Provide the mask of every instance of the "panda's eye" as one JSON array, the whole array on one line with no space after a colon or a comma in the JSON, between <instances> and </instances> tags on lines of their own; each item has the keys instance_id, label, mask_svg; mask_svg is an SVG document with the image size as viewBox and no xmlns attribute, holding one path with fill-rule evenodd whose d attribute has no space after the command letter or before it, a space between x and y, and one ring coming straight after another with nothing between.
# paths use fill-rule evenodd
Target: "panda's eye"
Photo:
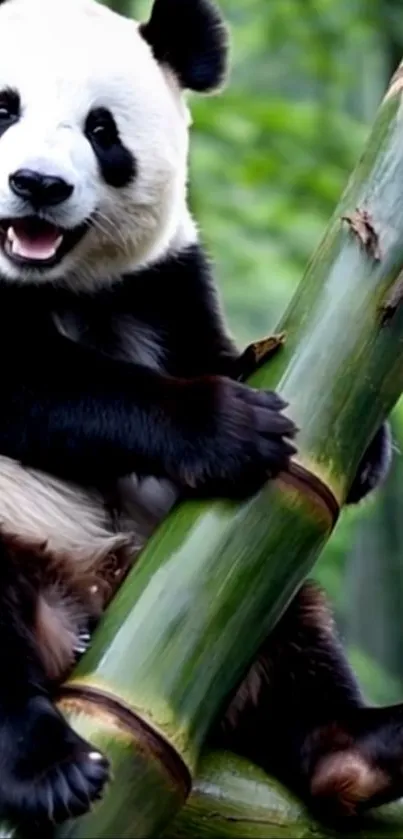
<instances>
[{"instance_id":1,"label":"panda's eye","mask_svg":"<svg viewBox=\"0 0 403 839\"><path fill-rule=\"evenodd\" d=\"M18 94L14 91L10 90L4 90L0 92L0 128L12 123L18 119L20 112L20 102Z\"/></svg>"},{"instance_id":2,"label":"panda's eye","mask_svg":"<svg viewBox=\"0 0 403 839\"><path fill-rule=\"evenodd\" d=\"M112 115L107 109L100 108L90 112L87 117L85 128L85 132L88 139L102 149L108 149L115 145L118 140L118 134L116 125Z\"/></svg>"},{"instance_id":3,"label":"panda's eye","mask_svg":"<svg viewBox=\"0 0 403 839\"><path fill-rule=\"evenodd\" d=\"M119 133L119 129L111 112L102 106L91 110L88 114L85 122L84 133L89 142L96 157L100 173L107 184L117 189L127 186L135 176L137 172L136 161L130 149L126 148Z\"/></svg>"}]
</instances>

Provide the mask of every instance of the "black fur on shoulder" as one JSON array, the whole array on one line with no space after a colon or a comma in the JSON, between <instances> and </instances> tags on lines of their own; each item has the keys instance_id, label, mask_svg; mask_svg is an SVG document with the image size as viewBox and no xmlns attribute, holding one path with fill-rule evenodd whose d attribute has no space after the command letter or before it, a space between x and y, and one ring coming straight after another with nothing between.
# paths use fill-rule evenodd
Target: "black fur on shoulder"
<instances>
[{"instance_id":1,"label":"black fur on shoulder","mask_svg":"<svg viewBox=\"0 0 403 839\"><path fill-rule=\"evenodd\" d=\"M149 21L140 27L140 32L152 48L155 58L160 62L168 65L175 73L182 87L199 92L209 92L218 88L224 82L227 65L228 44L226 27L219 11L211 0L155 0Z\"/></svg>"}]
</instances>

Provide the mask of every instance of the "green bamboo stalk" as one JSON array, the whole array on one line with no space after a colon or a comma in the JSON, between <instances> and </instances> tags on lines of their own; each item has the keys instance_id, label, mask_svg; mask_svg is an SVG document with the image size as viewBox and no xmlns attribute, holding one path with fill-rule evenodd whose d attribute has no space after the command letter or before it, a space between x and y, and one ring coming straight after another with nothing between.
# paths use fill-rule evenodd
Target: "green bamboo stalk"
<instances>
[{"instance_id":1,"label":"green bamboo stalk","mask_svg":"<svg viewBox=\"0 0 403 839\"><path fill-rule=\"evenodd\" d=\"M298 457L291 474L281 475L245 504L189 502L178 506L148 543L139 562L114 599L94 637L93 644L63 690L60 705L79 732L108 753L113 763L114 781L101 803L87 816L63 826L58 836L83 837L147 837L159 835L186 800L205 735L216 713L317 558L332 530L338 505L343 503L360 459L375 430L392 409L403 388L403 307L399 306L402 294L403 244L403 109L400 79L396 80L380 109L363 156L357 166L324 237L279 328L287 334L287 343L270 364L266 364L249 380L257 387L275 387L290 403L290 412L300 428Z\"/></svg>"},{"instance_id":2,"label":"green bamboo stalk","mask_svg":"<svg viewBox=\"0 0 403 839\"><path fill-rule=\"evenodd\" d=\"M102 0L103 3L113 10L119 13L128 17L133 16L134 10L134 0Z\"/></svg>"},{"instance_id":3,"label":"green bamboo stalk","mask_svg":"<svg viewBox=\"0 0 403 839\"><path fill-rule=\"evenodd\" d=\"M149 542L139 563L115 599L95 637L92 648L78 666L60 704L79 731L112 756L115 781L100 805L89 815L62 828L60 836L154 836L161 831L186 799L205 735L217 711L315 561L333 529L331 494L342 505L362 454L381 421L388 415L403 389L403 307L399 307L403 261L403 113L400 82L393 85L378 114L364 154L351 179L320 246L279 328L287 334L286 346L250 380L257 387L276 387L291 405L291 414L300 428L298 461L312 476L283 475L242 506L224 501L181 504Z\"/></svg>"},{"instance_id":4,"label":"green bamboo stalk","mask_svg":"<svg viewBox=\"0 0 403 839\"><path fill-rule=\"evenodd\" d=\"M331 528L331 517L313 494L306 495L281 480L244 506L225 504L201 505L197 503L181 506L149 544L138 567L123 586L96 635L94 645L65 690L61 704L79 731L107 752L114 762L115 784L92 814L64 827L59 836L145 837L155 835L185 800L187 777L193 777L197 758L207 730L221 702L248 663L286 598L290 596L302 569L308 570ZM280 556L279 548L286 533L295 534L289 542L288 560ZM240 633L245 637L241 654L237 648ZM147 737L154 730L156 743Z\"/></svg>"},{"instance_id":5,"label":"green bamboo stalk","mask_svg":"<svg viewBox=\"0 0 403 839\"><path fill-rule=\"evenodd\" d=\"M237 756L223 752L212 752L204 754L199 766L197 777L188 801L177 817L162 835L160 839L336 839L340 839L341 833L315 821L309 811L286 789L266 776L260 769ZM344 839L401 839L403 832L403 802L398 802L372 811L357 824L342 833Z\"/></svg>"}]
</instances>

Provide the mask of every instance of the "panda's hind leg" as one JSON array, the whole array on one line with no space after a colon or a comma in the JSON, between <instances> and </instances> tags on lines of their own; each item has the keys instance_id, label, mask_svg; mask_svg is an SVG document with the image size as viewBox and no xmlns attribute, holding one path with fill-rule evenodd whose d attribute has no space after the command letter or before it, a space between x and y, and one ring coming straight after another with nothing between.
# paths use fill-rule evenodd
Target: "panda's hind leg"
<instances>
[{"instance_id":1,"label":"panda's hind leg","mask_svg":"<svg viewBox=\"0 0 403 839\"><path fill-rule=\"evenodd\" d=\"M304 799L322 818L339 819L358 815L371 807L403 796L403 705L386 708L367 708L334 629L332 618L323 595L314 584L307 583L302 588L262 648L256 662L232 699L225 715L211 736L215 744L242 754L272 774Z\"/></svg>"},{"instance_id":2,"label":"panda's hind leg","mask_svg":"<svg viewBox=\"0 0 403 839\"><path fill-rule=\"evenodd\" d=\"M53 704L49 680L38 647L36 633L37 591L26 572L27 557L13 550L0 539L0 673L0 746L1 762L0 785L0 817L18 818L23 823L59 822L84 813L89 807L91 802L100 796L109 776L108 761L92 746L76 734Z\"/></svg>"}]
</instances>

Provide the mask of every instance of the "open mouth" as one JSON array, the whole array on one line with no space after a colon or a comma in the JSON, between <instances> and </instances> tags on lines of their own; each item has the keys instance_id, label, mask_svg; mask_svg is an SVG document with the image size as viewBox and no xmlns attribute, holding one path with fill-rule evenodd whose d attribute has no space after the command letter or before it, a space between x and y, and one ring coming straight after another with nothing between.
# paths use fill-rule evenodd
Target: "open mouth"
<instances>
[{"instance_id":1,"label":"open mouth","mask_svg":"<svg viewBox=\"0 0 403 839\"><path fill-rule=\"evenodd\" d=\"M41 267L49 267L58 263L80 240L88 228L88 222L70 230L66 230L56 226L36 216L30 216L25 218L9 219L0 221L0 244L4 252L10 261L18 265Z\"/></svg>"}]
</instances>

